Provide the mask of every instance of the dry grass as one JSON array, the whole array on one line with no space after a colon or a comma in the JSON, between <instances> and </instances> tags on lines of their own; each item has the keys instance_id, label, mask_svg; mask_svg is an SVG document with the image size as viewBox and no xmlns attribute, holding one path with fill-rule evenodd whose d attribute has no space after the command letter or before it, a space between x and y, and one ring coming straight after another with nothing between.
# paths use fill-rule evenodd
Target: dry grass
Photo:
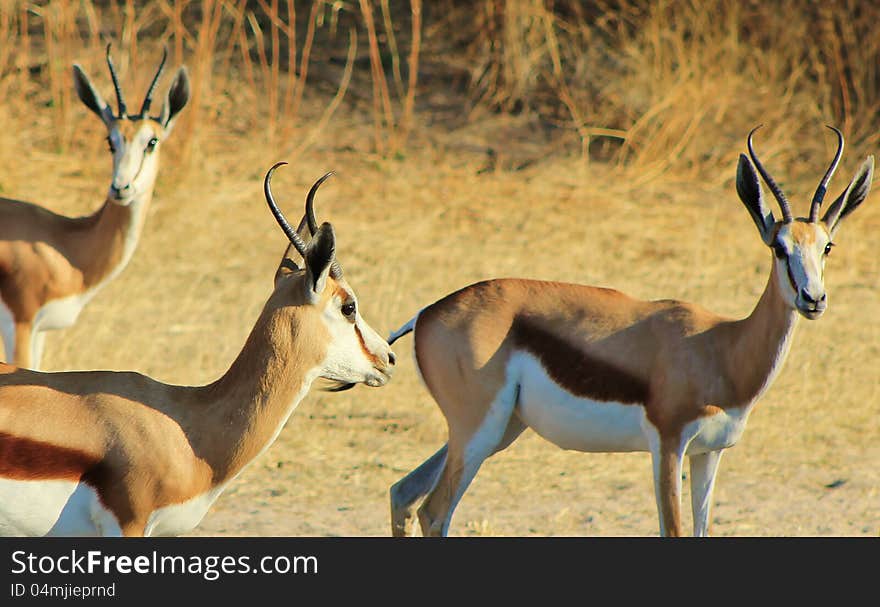
<instances>
[{"instance_id":1,"label":"dry grass","mask_svg":"<svg viewBox=\"0 0 880 607\"><path fill-rule=\"evenodd\" d=\"M56 211L79 215L97 208L110 170L100 125L70 93L69 63L79 60L109 92L102 61L102 31L120 41L118 62L126 85L141 91L163 43L190 66L198 93L165 148L161 174L140 247L127 270L85 309L76 327L49 335L44 363L48 369L133 369L171 383L204 384L220 375L238 352L267 295L284 240L261 198L261 175L276 159L296 160L274 179L278 199L294 214L312 180L329 169L339 173L320 194L319 214L337 227L341 260L371 325L383 333L399 326L423 305L476 279L512 275L612 286L644 298L673 297L696 301L722 314L747 315L765 284L770 258L733 189L735 161L751 125L766 122L757 144L802 214L832 150L822 123L844 126L849 144L833 189L841 188L866 154L877 151L873 67L854 64L877 49L854 46L847 28L858 27L856 7L802 19L769 17L763 31L755 29L760 5L720 2L715 13L678 3L639 12L623 3L603 20L547 12L541 3L524 3L536 56L522 65L548 86L533 95L522 88L523 110L516 116L476 111L467 123L433 108L456 101L445 81L410 76L412 4L347 4L338 15L322 3L313 42L307 43L310 2L297 10L300 30L287 29L287 3L206 2L195 21L192 2L170 2L120 3L114 13L98 2L49 2L56 23L45 33L43 18L29 12L30 38L21 35L22 2L0 12L0 150L2 195L43 202ZM801 322L787 366L752 417L744 439L724 457L717 487L714 532L721 535L878 535L880 528L880 425L876 421L880 260L873 249L880 224L880 204L875 193L844 227L828 269L829 311L819 322ZM388 533L387 488L444 443L446 426L416 377L405 338L397 345L401 366L389 387L308 396L276 443L235 482L196 531L200 535L383 535ZM653 535L657 527L648 457L643 454L582 454L562 452L528 432L511 448L487 462L459 507L451 530L458 535ZM389 14L395 29L399 65L377 73L370 52L369 34L355 18L367 5L375 11L376 49L385 65ZM441 22L425 8L420 65L434 75L443 41ZM836 54L848 58L845 101L832 69L816 73ZM391 112L373 104L373 77L385 77ZM296 75L274 67L273 56L300 67ZM829 22L838 35L837 52L824 29ZM484 150L491 148L506 155L492 165ZM266 60L253 45L261 28ZM553 130L533 130L543 120L556 120ZM794 44L815 33L816 45ZM548 95L560 104L545 113Z\"/></svg>"}]
</instances>

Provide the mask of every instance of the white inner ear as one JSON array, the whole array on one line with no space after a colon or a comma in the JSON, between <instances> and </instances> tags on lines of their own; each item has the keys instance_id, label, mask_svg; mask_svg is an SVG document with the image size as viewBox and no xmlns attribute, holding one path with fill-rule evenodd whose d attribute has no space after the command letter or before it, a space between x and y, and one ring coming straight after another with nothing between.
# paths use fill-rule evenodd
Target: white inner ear
<instances>
[{"instance_id":1,"label":"white inner ear","mask_svg":"<svg viewBox=\"0 0 880 607\"><path fill-rule=\"evenodd\" d=\"M169 119L170 115L170 102L166 99L165 103L164 101L162 112L159 118L159 122L163 128L166 136L171 132L176 121L176 116Z\"/></svg>"},{"instance_id":2,"label":"white inner ear","mask_svg":"<svg viewBox=\"0 0 880 607\"><path fill-rule=\"evenodd\" d=\"M783 226L776 235L775 242L782 243L786 254L786 258L778 259L774 253L773 262L777 264L779 285L788 300L793 304L797 293L795 289L792 285L789 276L790 270L794 277L797 286L802 277L798 275L797 268L800 264L795 253L792 242L787 231L787 226ZM767 243L773 246L774 241Z\"/></svg>"},{"instance_id":3,"label":"white inner ear","mask_svg":"<svg viewBox=\"0 0 880 607\"><path fill-rule=\"evenodd\" d=\"M319 300L326 286L330 268L329 263L321 272L315 281L313 272L310 267L306 266L306 280L305 284L306 296L309 302L313 304Z\"/></svg>"},{"instance_id":4,"label":"white inner ear","mask_svg":"<svg viewBox=\"0 0 880 607\"><path fill-rule=\"evenodd\" d=\"M764 231L762 235L763 239L766 244L771 245L773 237L773 229L775 222L772 212L768 211L762 208L761 210L766 212L764 215Z\"/></svg>"},{"instance_id":5,"label":"white inner ear","mask_svg":"<svg viewBox=\"0 0 880 607\"><path fill-rule=\"evenodd\" d=\"M758 188L759 195L757 207L757 212L761 217L763 225L761 232L762 239L768 246L772 244L773 232L773 228L775 224L775 220L772 211L767 207L765 197L759 183Z\"/></svg>"}]
</instances>

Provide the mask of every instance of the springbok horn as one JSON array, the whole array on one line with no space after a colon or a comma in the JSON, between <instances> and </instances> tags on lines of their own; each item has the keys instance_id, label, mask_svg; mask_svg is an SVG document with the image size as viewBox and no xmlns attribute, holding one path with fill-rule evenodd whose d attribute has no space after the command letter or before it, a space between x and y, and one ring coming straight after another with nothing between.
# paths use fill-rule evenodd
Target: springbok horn
<instances>
[{"instance_id":1,"label":"springbok horn","mask_svg":"<svg viewBox=\"0 0 880 607\"><path fill-rule=\"evenodd\" d=\"M327 173L317 180L310 189L307 195L306 202L306 210L304 219L307 221L310 233L313 235L317 232L318 226L314 210L314 197L317 190L321 184L334 174L332 171ZM335 257L331 263L330 274L335 279L341 278L343 274L341 267Z\"/></svg>"},{"instance_id":2,"label":"springbok horn","mask_svg":"<svg viewBox=\"0 0 880 607\"><path fill-rule=\"evenodd\" d=\"M839 163L844 146L844 137L840 130L830 125L825 125L836 133L838 138L838 148L835 156L819 185L816 191L812 201L810 210L809 221L813 223L817 221L820 208L827 190L827 186Z\"/></svg>"},{"instance_id":3,"label":"springbok horn","mask_svg":"<svg viewBox=\"0 0 880 607\"><path fill-rule=\"evenodd\" d=\"M316 218L314 210L314 197L317 190L320 185L334 173L331 171L322 176L311 188L307 195L306 202L306 211L305 218L308 224L310 234L314 236L318 228L318 224Z\"/></svg>"},{"instance_id":4,"label":"springbok horn","mask_svg":"<svg viewBox=\"0 0 880 607\"><path fill-rule=\"evenodd\" d=\"M156 73L147 91L140 110L140 117L144 118L149 110L151 104L154 91L160 77L166 61L168 52L166 46L163 50L163 57Z\"/></svg>"},{"instance_id":5,"label":"springbok horn","mask_svg":"<svg viewBox=\"0 0 880 607\"><path fill-rule=\"evenodd\" d=\"M111 45L109 42L106 48L106 58L114 86L117 98L119 118L125 118L127 114L126 106L123 95L110 53Z\"/></svg>"},{"instance_id":6,"label":"springbok horn","mask_svg":"<svg viewBox=\"0 0 880 607\"><path fill-rule=\"evenodd\" d=\"M764 125L758 125L749 133L748 140L748 149L752 160L760 174L778 202L782 211L784 223L790 223L793 219L789 204L782 191L775 181L764 168L754 152L752 142L753 134Z\"/></svg>"},{"instance_id":7,"label":"springbok horn","mask_svg":"<svg viewBox=\"0 0 880 607\"><path fill-rule=\"evenodd\" d=\"M264 191L267 203L276 220L283 231L300 254L305 257L307 247L296 231L292 228L275 202L271 190L270 184L273 173L280 166L288 163L283 161L277 163L270 168L265 177L264 184Z\"/></svg>"}]
</instances>

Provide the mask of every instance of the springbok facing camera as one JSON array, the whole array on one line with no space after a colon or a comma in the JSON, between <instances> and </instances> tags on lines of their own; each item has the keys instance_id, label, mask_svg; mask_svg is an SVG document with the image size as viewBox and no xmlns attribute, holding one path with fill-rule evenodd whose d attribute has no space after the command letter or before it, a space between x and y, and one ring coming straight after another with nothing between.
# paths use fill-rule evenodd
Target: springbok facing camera
<instances>
[{"instance_id":1,"label":"springbok facing camera","mask_svg":"<svg viewBox=\"0 0 880 607\"><path fill-rule=\"evenodd\" d=\"M128 113L107 45L107 60L117 97L118 113L114 114L78 64L73 67L75 87L82 102L102 120L108 131L107 139L113 158L113 172L108 194L103 205L93 215L73 218L55 214L42 206L0 197L0 327L7 360L20 367L39 368L46 330L64 328L73 325L82 309L100 289L122 271L132 257L141 233L158 171L161 142L170 134L175 119L188 101L190 92L186 69L181 67L169 89L159 116L149 116L152 97L166 60L165 54L137 114Z\"/></svg>"},{"instance_id":2,"label":"springbok facing camera","mask_svg":"<svg viewBox=\"0 0 880 607\"><path fill-rule=\"evenodd\" d=\"M265 177L265 195L270 208L303 261L303 269L285 255L275 277L274 289L238 357L222 377L205 387L170 386L136 373L100 371L43 373L0 364L0 535L176 535L192 530L232 479L251 461L269 447L316 378L329 379L343 388L359 383L381 387L389 381L395 360L389 345L362 319L355 296L335 259L335 235L330 223L318 226L308 245L289 225L275 203L269 187L275 165ZM320 181L310 190L307 211L310 226L315 226L311 200Z\"/></svg>"},{"instance_id":3,"label":"springbok facing camera","mask_svg":"<svg viewBox=\"0 0 880 607\"><path fill-rule=\"evenodd\" d=\"M868 157L843 193L832 203L820 222L817 217L828 183L839 162L843 147L843 135L831 126L838 136L838 151L815 193L808 218L794 219L784 194L756 157L750 132L747 145L753 163L781 206L782 220L777 222L765 201L755 168L745 155L739 155L736 190L773 255L769 280L751 315L739 321L720 317L696 305L672 300L639 301L612 289L521 279L491 280L470 285L426 307L389 338L389 344L412 330L415 357L422 379L448 422L448 443L390 489L392 535L406 536L415 504L427 495L418 512L423 535L446 535L454 509L485 459L508 446L528 427L562 448L590 452L650 451L661 535L681 535L681 468L685 454L690 462L694 535L707 535L712 493L721 453L740 439L751 410L779 372L789 349L798 314L816 320L827 307L823 268L841 222L866 199L873 175L873 157Z\"/></svg>"}]
</instances>

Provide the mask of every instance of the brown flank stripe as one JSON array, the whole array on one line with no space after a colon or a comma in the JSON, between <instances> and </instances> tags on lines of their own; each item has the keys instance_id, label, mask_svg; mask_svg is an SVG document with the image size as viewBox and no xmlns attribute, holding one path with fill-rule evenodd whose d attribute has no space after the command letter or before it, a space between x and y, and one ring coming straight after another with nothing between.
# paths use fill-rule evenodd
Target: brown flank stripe
<instances>
[{"instance_id":1,"label":"brown flank stripe","mask_svg":"<svg viewBox=\"0 0 880 607\"><path fill-rule=\"evenodd\" d=\"M591 355L548 331L527 317L517 316L511 326L515 347L528 351L538 359L550 377L571 394L604 402L611 401L628 404L643 404L648 401L649 391L648 385L643 380L616 366Z\"/></svg>"},{"instance_id":2,"label":"brown flank stripe","mask_svg":"<svg viewBox=\"0 0 880 607\"><path fill-rule=\"evenodd\" d=\"M87 453L74 449L54 445L50 443L16 436L0 431L0 477L13 480L64 480L79 481L84 474L98 463L99 459Z\"/></svg>"}]
</instances>

